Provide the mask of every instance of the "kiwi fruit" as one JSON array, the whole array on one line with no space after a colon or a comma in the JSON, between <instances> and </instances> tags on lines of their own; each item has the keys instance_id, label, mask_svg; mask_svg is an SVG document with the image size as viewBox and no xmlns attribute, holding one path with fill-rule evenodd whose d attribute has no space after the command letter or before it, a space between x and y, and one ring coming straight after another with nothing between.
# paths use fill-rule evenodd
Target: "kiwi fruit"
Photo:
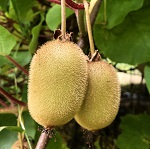
<instances>
[{"instance_id":1,"label":"kiwi fruit","mask_svg":"<svg viewBox=\"0 0 150 149\"><path fill-rule=\"evenodd\" d=\"M62 125L70 121L79 110L82 104L86 92L87 84L87 63L86 58L84 54L80 48L74 43L69 41L63 41L59 39L55 39L57 40L49 41L41 46L33 57L30 66L29 76L28 93L28 108L31 115L34 120L39 124L46 128L49 127Z\"/></svg>"},{"instance_id":2,"label":"kiwi fruit","mask_svg":"<svg viewBox=\"0 0 150 149\"><path fill-rule=\"evenodd\" d=\"M21 149L22 148L19 140L18 140L15 142L14 143L11 148L12 149ZM22 143L23 145L23 149L30 149L28 144L27 141L23 141ZM30 144L32 145L32 143ZM32 146L32 147L33 147L34 146Z\"/></svg>"},{"instance_id":3,"label":"kiwi fruit","mask_svg":"<svg viewBox=\"0 0 150 149\"><path fill-rule=\"evenodd\" d=\"M106 61L101 60L99 61L93 62L89 62L88 65L88 87L84 102L79 112L75 116L75 120L84 128L88 130L96 130L101 129L109 125L115 118L117 114L119 108L120 100L120 87L117 76L117 73L114 67L106 62Z\"/></svg>"}]
</instances>

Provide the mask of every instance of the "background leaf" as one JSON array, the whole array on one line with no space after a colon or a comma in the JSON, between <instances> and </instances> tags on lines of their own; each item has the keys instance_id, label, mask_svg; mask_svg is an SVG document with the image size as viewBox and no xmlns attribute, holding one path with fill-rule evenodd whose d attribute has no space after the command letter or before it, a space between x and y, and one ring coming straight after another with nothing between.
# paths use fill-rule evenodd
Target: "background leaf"
<instances>
[{"instance_id":1,"label":"background leaf","mask_svg":"<svg viewBox=\"0 0 150 149\"><path fill-rule=\"evenodd\" d=\"M35 0L27 0L23 1L19 0L13 0L11 1L13 5L13 7L14 9L19 22L21 23L25 23L25 22L30 20L32 16L31 14L32 10L31 8L33 7L33 2L34 4Z\"/></svg>"},{"instance_id":2,"label":"background leaf","mask_svg":"<svg viewBox=\"0 0 150 149\"><path fill-rule=\"evenodd\" d=\"M53 7L49 9L48 13L46 15L46 22L49 28L49 29L53 31L57 29L61 22L61 7L58 5L54 5ZM67 8L66 9L66 17L71 16L69 15L73 14L73 11L71 9Z\"/></svg>"},{"instance_id":3,"label":"background leaf","mask_svg":"<svg viewBox=\"0 0 150 149\"><path fill-rule=\"evenodd\" d=\"M9 55L14 46L15 46L16 42L16 41L13 35L6 29L0 25L0 55Z\"/></svg>"},{"instance_id":4,"label":"background leaf","mask_svg":"<svg viewBox=\"0 0 150 149\"><path fill-rule=\"evenodd\" d=\"M150 28L149 23L150 25L150 20L146 18L150 17L150 11L149 6L150 8L150 2L148 2L145 7L137 11L135 11L129 14L126 18L123 23L111 29L105 28L103 24L102 26L98 20L96 24L95 23L94 30L94 37L97 48L107 57L111 59L116 62L126 63L135 65L149 61L150 61L150 41L149 43L150 36L149 31L150 33Z\"/></svg>"},{"instance_id":5,"label":"background leaf","mask_svg":"<svg viewBox=\"0 0 150 149\"><path fill-rule=\"evenodd\" d=\"M8 7L9 3L9 0L0 0L0 8L4 11L6 11Z\"/></svg>"},{"instance_id":6,"label":"background leaf","mask_svg":"<svg viewBox=\"0 0 150 149\"><path fill-rule=\"evenodd\" d=\"M149 145L147 140L150 139L150 131L149 127L150 121L150 115L142 114L139 115L127 115L122 118L120 126L122 132L118 138L116 143L119 148L120 149L134 149L132 148L139 149L148 149L150 144Z\"/></svg>"},{"instance_id":7,"label":"background leaf","mask_svg":"<svg viewBox=\"0 0 150 149\"><path fill-rule=\"evenodd\" d=\"M30 61L32 57L31 53L28 51L20 51L16 52L12 52L11 54L14 59L22 66L26 66L25 65L29 64Z\"/></svg>"},{"instance_id":8,"label":"background leaf","mask_svg":"<svg viewBox=\"0 0 150 149\"><path fill-rule=\"evenodd\" d=\"M145 65L144 72L144 77L146 81L147 88L150 94L150 66L148 64L146 67Z\"/></svg>"},{"instance_id":9,"label":"background leaf","mask_svg":"<svg viewBox=\"0 0 150 149\"><path fill-rule=\"evenodd\" d=\"M6 129L4 129L4 130L0 132L0 148L3 149L10 149L12 144L17 140L17 133L12 131L10 131ZM18 125L16 123L16 116L11 114L0 114L0 126L14 126Z\"/></svg>"},{"instance_id":10,"label":"background leaf","mask_svg":"<svg viewBox=\"0 0 150 149\"><path fill-rule=\"evenodd\" d=\"M65 141L64 143L59 133L58 134L57 132L56 137L54 137L51 139L50 140L48 144L47 149L51 148L52 149L70 149L66 146Z\"/></svg>"},{"instance_id":11,"label":"background leaf","mask_svg":"<svg viewBox=\"0 0 150 149\"><path fill-rule=\"evenodd\" d=\"M134 0L122 0L124 1L116 0L107 0L106 7L106 12L108 24L107 23L107 28L110 29L123 22L125 18L129 12L137 10L142 7L144 0L136 0L136 4ZM102 13L99 14L102 15Z\"/></svg>"},{"instance_id":12,"label":"background leaf","mask_svg":"<svg viewBox=\"0 0 150 149\"><path fill-rule=\"evenodd\" d=\"M37 129L37 125L33 119L31 117L28 111L24 111L26 112L23 112L23 116L25 128L28 136L32 138L33 140L35 137L35 136Z\"/></svg>"},{"instance_id":13,"label":"background leaf","mask_svg":"<svg viewBox=\"0 0 150 149\"><path fill-rule=\"evenodd\" d=\"M31 53L35 53L34 52L37 47L39 34L41 29L42 24L44 20L44 17L41 13L41 20L39 24L32 28L31 34L32 32L32 37L31 41L29 45L29 50Z\"/></svg>"}]
</instances>

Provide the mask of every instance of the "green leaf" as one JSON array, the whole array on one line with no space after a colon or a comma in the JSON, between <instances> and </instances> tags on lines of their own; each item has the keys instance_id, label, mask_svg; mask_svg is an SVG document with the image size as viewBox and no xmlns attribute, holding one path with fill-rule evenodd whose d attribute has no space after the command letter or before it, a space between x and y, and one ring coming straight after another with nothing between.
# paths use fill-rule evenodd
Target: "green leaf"
<instances>
[{"instance_id":1,"label":"green leaf","mask_svg":"<svg viewBox=\"0 0 150 149\"><path fill-rule=\"evenodd\" d=\"M4 128L5 129L12 131L19 132L23 132L24 131L21 127L13 126L1 126L0 129L1 132Z\"/></svg>"},{"instance_id":2,"label":"green leaf","mask_svg":"<svg viewBox=\"0 0 150 149\"><path fill-rule=\"evenodd\" d=\"M96 45L100 51L102 53L107 57L116 62L126 63L130 64L135 65L149 61L150 61L150 44L149 39L150 41L150 36L149 31L150 33L150 28L149 23L150 25L150 20L146 18L150 17L150 11L149 6L150 8L150 1L146 6L139 10L131 13L127 16L123 23L111 29L106 28L98 22L95 24L94 29L94 37Z\"/></svg>"},{"instance_id":3,"label":"green leaf","mask_svg":"<svg viewBox=\"0 0 150 149\"><path fill-rule=\"evenodd\" d=\"M33 27L31 33L32 33L32 37L31 41L29 45L29 51L32 53L34 53L35 49L36 50L38 42L38 38L41 28L42 24L44 20L44 17L41 13L41 21L40 22L37 26Z\"/></svg>"},{"instance_id":4,"label":"green leaf","mask_svg":"<svg viewBox=\"0 0 150 149\"><path fill-rule=\"evenodd\" d=\"M17 139L17 132L6 130L8 129L4 129L4 130L0 132L0 148L3 149L10 149L12 145ZM9 114L1 114L0 117L0 126L15 126L17 125L16 121L17 123L16 119L17 119L15 115Z\"/></svg>"},{"instance_id":5,"label":"green leaf","mask_svg":"<svg viewBox=\"0 0 150 149\"><path fill-rule=\"evenodd\" d=\"M58 132L56 132L56 136L54 136L51 138L50 139L48 144L47 145L46 149L69 149L67 146L66 142L64 142L61 136ZM35 143L36 145L38 141L41 134L41 132L37 131L36 134Z\"/></svg>"},{"instance_id":6,"label":"green leaf","mask_svg":"<svg viewBox=\"0 0 150 149\"><path fill-rule=\"evenodd\" d=\"M37 1L33 0L23 0L25 1L19 0L13 0L11 1L12 5L10 5L9 16L11 18L12 18L18 22L21 32L22 36L24 36L28 39L30 39L30 23L33 19L34 17L34 13L32 7L34 7L36 3L35 2Z\"/></svg>"},{"instance_id":7,"label":"green leaf","mask_svg":"<svg viewBox=\"0 0 150 149\"><path fill-rule=\"evenodd\" d=\"M7 11L7 8L9 4L9 0L0 0L0 7L3 11Z\"/></svg>"},{"instance_id":8,"label":"green leaf","mask_svg":"<svg viewBox=\"0 0 150 149\"><path fill-rule=\"evenodd\" d=\"M17 63L18 63L22 66L24 66L28 64L29 64L30 61L32 57L31 53L28 51L19 51L17 52L13 52L11 53L13 58L15 59Z\"/></svg>"},{"instance_id":9,"label":"green leaf","mask_svg":"<svg viewBox=\"0 0 150 149\"><path fill-rule=\"evenodd\" d=\"M0 27L0 55L9 55L14 46L15 46L16 42L15 38L8 30L1 26Z\"/></svg>"},{"instance_id":10,"label":"green leaf","mask_svg":"<svg viewBox=\"0 0 150 149\"><path fill-rule=\"evenodd\" d=\"M119 136L116 143L119 148L120 149L148 149L150 144L150 142L148 141L150 138L150 125L149 127L150 121L150 115L142 114L138 115L126 115L126 116L122 118L120 126L121 130L122 133Z\"/></svg>"},{"instance_id":11,"label":"green leaf","mask_svg":"<svg viewBox=\"0 0 150 149\"><path fill-rule=\"evenodd\" d=\"M97 149L101 149L100 144L98 139L94 144L95 148Z\"/></svg>"},{"instance_id":12,"label":"green leaf","mask_svg":"<svg viewBox=\"0 0 150 149\"><path fill-rule=\"evenodd\" d=\"M49 9L48 13L46 15L46 22L50 30L54 31L54 29L55 31L60 24L61 22L61 7L58 5L54 5L53 7ZM72 13L73 15L73 11L71 9L67 8L66 9L66 17L69 17Z\"/></svg>"},{"instance_id":13,"label":"green leaf","mask_svg":"<svg viewBox=\"0 0 150 149\"><path fill-rule=\"evenodd\" d=\"M35 136L37 129L37 125L33 119L31 117L28 111L24 112L23 113L24 124L25 126L26 132L28 136L34 139L35 137Z\"/></svg>"},{"instance_id":14,"label":"green leaf","mask_svg":"<svg viewBox=\"0 0 150 149\"><path fill-rule=\"evenodd\" d=\"M146 65L144 69L144 77L146 81L146 85L149 92L150 94L150 66L148 65Z\"/></svg>"},{"instance_id":15,"label":"green leaf","mask_svg":"<svg viewBox=\"0 0 150 149\"><path fill-rule=\"evenodd\" d=\"M64 143L59 133L57 133L55 138L53 135L53 138L51 138L46 149L50 149L48 148L53 149L68 149L68 146L67 148L66 143Z\"/></svg>"},{"instance_id":16,"label":"green leaf","mask_svg":"<svg viewBox=\"0 0 150 149\"><path fill-rule=\"evenodd\" d=\"M6 57L0 55L0 67L4 66L2 65L7 65L8 59L7 61Z\"/></svg>"},{"instance_id":17,"label":"green leaf","mask_svg":"<svg viewBox=\"0 0 150 149\"><path fill-rule=\"evenodd\" d=\"M32 16L31 13L32 15L32 8L34 4L35 0L23 0L25 1L19 0L13 0L10 2L12 2L15 12L19 22L21 22L19 23L25 22L30 20Z\"/></svg>"},{"instance_id":18,"label":"green leaf","mask_svg":"<svg viewBox=\"0 0 150 149\"><path fill-rule=\"evenodd\" d=\"M28 51L20 51L16 52L11 52L11 55L14 60L22 66L24 66L28 64L29 64L30 61L32 57L30 52ZM2 67L3 66L7 66L8 70L9 68L10 67L17 67L13 65L15 64L12 64L5 56L1 56L0 54L0 66Z\"/></svg>"},{"instance_id":19,"label":"green leaf","mask_svg":"<svg viewBox=\"0 0 150 149\"><path fill-rule=\"evenodd\" d=\"M122 0L124 1L116 0L107 0L106 7L106 12L107 22L108 22L107 24L107 28L110 29L119 24L122 23L129 12L137 10L141 8L143 4L144 0L136 0L136 2L133 0ZM100 15L103 15L101 12ZM104 9L103 11L105 11Z\"/></svg>"}]
</instances>

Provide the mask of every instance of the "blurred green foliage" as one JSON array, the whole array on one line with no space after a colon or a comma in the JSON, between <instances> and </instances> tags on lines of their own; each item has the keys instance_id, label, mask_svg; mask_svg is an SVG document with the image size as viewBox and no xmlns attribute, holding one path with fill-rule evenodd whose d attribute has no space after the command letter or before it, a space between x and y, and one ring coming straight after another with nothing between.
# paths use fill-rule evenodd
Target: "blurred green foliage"
<instances>
[{"instance_id":1,"label":"blurred green foliage","mask_svg":"<svg viewBox=\"0 0 150 149\"><path fill-rule=\"evenodd\" d=\"M6 55L10 55L16 62L27 69L29 69L29 64L33 54L36 51L37 47L49 40L53 40L53 32L55 29L60 28L61 18L60 6L46 1L47 0L0 0L0 86L12 94L12 95L21 100L27 102L27 86L28 78L15 67L6 57ZM147 87L150 92L150 35L150 0L136 0L136 2L132 0L126 0L122 1L118 0L104 0L102 4L94 25L92 26L95 45L103 56L116 63L124 63L136 66L143 65L144 69L142 72L145 78ZM103 129L100 138L96 138L93 143L96 149L110 149L113 148L100 143L107 135L109 141L116 142L115 148L119 147L119 149L148 149L150 145L150 132L149 130L150 116L145 114L141 114L139 115L129 115L123 116L118 124L121 130L121 132L116 135L112 141L109 135L103 134ZM19 131L17 123L18 115L10 114L4 114L0 113L0 149L10 149L12 144L17 140L18 133ZM69 132L63 136L61 133L57 132L55 137L52 138L49 143L47 148L56 149L67 149L67 143L74 142L80 144L79 149L86 149L88 145L84 143L85 141L80 134L76 134L77 136L70 134L72 129L68 128ZM30 116L28 111L24 111L22 115L25 128L24 132L26 133L28 137L33 139L36 145L40 134L38 130L38 126ZM67 30L74 33L75 37L73 38L76 43L80 34L78 29L75 15L73 10L67 7ZM72 142L70 136L74 137ZM2 99L7 102L6 98ZM3 108L1 105L0 109ZM0 97L0 99L4 97Z\"/></svg>"}]
</instances>

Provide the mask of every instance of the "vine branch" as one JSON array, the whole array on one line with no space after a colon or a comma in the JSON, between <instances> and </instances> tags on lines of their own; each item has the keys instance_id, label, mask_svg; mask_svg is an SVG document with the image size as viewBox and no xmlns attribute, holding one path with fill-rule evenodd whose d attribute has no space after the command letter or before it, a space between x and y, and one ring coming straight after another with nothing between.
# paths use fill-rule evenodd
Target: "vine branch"
<instances>
[{"instance_id":1,"label":"vine branch","mask_svg":"<svg viewBox=\"0 0 150 149\"><path fill-rule=\"evenodd\" d=\"M66 3L73 8L76 9L81 10L79 9L84 9L84 6L81 2L80 4L73 2L75 1L70 0L66 0Z\"/></svg>"},{"instance_id":2,"label":"vine branch","mask_svg":"<svg viewBox=\"0 0 150 149\"><path fill-rule=\"evenodd\" d=\"M71 0L66 0L66 4L65 5L69 8L75 11L77 8L79 10L84 9L84 5L82 3L78 4L80 3L76 3ZM48 2L52 2L57 4L61 4L61 1L59 0L47 0Z\"/></svg>"},{"instance_id":3,"label":"vine branch","mask_svg":"<svg viewBox=\"0 0 150 149\"><path fill-rule=\"evenodd\" d=\"M2 88L0 86L0 93L8 99L14 103L18 104L22 106L26 106L28 105L24 102L18 100L12 96Z\"/></svg>"},{"instance_id":4,"label":"vine branch","mask_svg":"<svg viewBox=\"0 0 150 149\"><path fill-rule=\"evenodd\" d=\"M86 17L87 30L90 44L90 47L91 55L93 55L95 51L94 47L94 43L92 33L91 23L90 19L89 6L86 0L84 0L85 11Z\"/></svg>"},{"instance_id":5,"label":"vine branch","mask_svg":"<svg viewBox=\"0 0 150 149\"><path fill-rule=\"evenodd\" d=\"M18 68L25 74L28 76L29 75L27 70L16 62L11 56L7 55L6 54L6 58L10 61Z\"/></svg>"}]
</instances>

